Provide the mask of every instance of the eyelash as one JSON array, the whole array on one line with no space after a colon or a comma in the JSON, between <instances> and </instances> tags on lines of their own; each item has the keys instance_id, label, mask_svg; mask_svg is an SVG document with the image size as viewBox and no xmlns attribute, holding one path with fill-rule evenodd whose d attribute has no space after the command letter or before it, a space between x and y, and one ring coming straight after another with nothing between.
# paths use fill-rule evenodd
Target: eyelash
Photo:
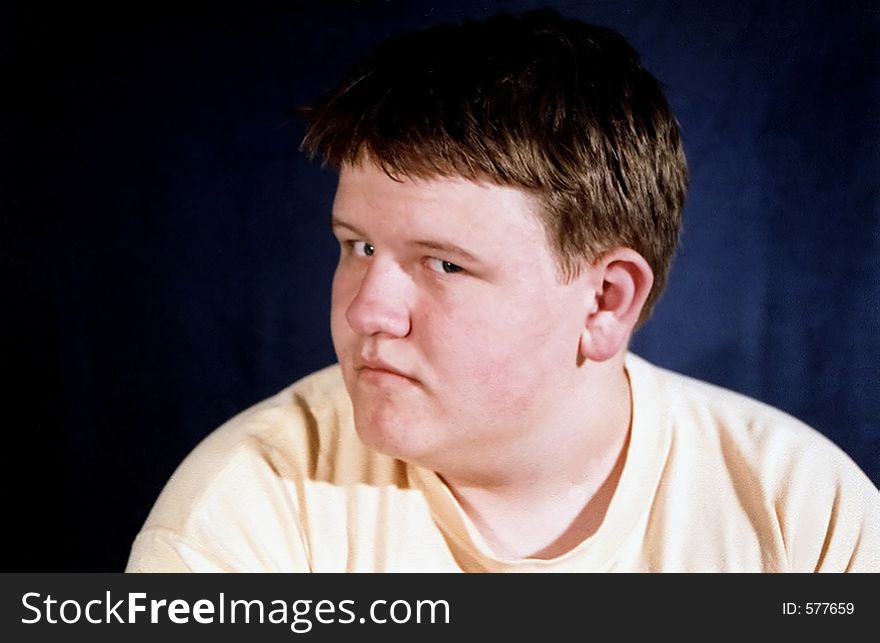
<instances>
[{"instance_id":1,"label":"eyelash","mask_svg":"<svg viewBox=\"0 0 880 643\"><path fill-rule=\"evenodd\" d=\"M444 274L456 274L462 272L463 268L459 266L448 261L437 258L431 257L428 260L429 264L435 261L440 263L441 271L434 271ZM446 270L447 267L453 268L450 270Z\"/></svg>"},{"instance_id":2,"label":"eyelash","mask_svg":"<svg viewBox=\"0 0 880 643\"><path fill-rule=\"evenodd\" d=\"M375 247L367 242L362 240L349 240L344 242L353 253L358 256L367 257L372 256L375 252ZM440 270L431 269L438 274L457 274L465 271L462 267L449 261L434 257L428 257L427 260L429 264L432 262L439 262ZM363 254L356 249L358 244L364 244Z\"/></svg>"},{"instance_id":3,"label":"eyelash","mask_svg":"<svg viewBox=\"0 0 880 643\"><path fill-rule=\"evenodd\" d=\"M344 242L356 255L361 256L372 256L375 252L375 247L367 242L362 240L352 240ZM364 244L364 250L363 254L357 251L355 247L359 244ZM368 253L366 249L368 247L370 248Z\"/></svg>"}]
</instances>

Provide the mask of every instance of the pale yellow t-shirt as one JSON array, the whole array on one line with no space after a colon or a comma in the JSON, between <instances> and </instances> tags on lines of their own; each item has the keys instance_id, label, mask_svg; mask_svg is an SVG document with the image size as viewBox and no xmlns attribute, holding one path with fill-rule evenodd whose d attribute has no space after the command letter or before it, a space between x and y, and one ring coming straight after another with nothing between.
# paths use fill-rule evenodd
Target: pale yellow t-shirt
<instances>
[{"instance_id":1,"label":"pale yellow t-shirt","mask_svg":"<svg viewBox=\"0 0 880 643\"><path fill-rule=\"evenodd\" d=\"M666 371L630 354L625 362L632 388L633 412L630 444L620 481L600 529L574 549L556 559L497 560L437 474L367 449L359 440L353 427L351 406L337 365L318 372L238 415L207 437L184 461L167 484L134 543L126 571L480 572L489 571L880 571L880 492L842 451L816 431L780 411L730 391Z\"/></svg>"}]
</instances>

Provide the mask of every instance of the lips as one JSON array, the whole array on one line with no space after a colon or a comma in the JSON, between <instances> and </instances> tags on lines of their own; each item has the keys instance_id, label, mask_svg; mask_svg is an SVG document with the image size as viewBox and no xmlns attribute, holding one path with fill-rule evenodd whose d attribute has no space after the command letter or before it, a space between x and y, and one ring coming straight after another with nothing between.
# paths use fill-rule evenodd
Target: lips
<instances>
[{"instance_id":1,"label":"lips","mask_svg":"<svg viewBox=\"0 0 880 643\"><path fill-rule=\"evenodd\" d=\"M401 377L411 381L416 381L410 375L392 364L382 359L372 358L361 358L356 366L356 370L362 373L367 374L380 376L384 375Z\"/></svg>"}]
</instances>

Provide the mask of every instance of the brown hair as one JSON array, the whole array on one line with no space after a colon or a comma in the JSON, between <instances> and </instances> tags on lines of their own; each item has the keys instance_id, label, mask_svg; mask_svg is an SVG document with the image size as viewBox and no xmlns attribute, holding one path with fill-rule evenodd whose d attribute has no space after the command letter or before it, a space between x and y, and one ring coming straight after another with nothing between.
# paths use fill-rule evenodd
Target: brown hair
<instances>
[{"instance_id":1,"label":"brown hair","mask_svg":"<svg viewBox=\"0 0 880 643\"><path fill-rule=\"evenodd\" d=\"M469 20L458 26L442 26L392 36L314 106L303 110L309 122L301 149L336 168L370 159L392 176L458 176L522 189L534 196L564 279L575 277L584 260L591 262L609 249L622 245L638 251L653 269L655 281L639 321L644 323L663 289L679 234L688 175L677 123L656 79L642 67L634 50L617 32L562 17L553 11L535 11L518 15L500 14L479 22Z\"/></svg>"}]
</instances>

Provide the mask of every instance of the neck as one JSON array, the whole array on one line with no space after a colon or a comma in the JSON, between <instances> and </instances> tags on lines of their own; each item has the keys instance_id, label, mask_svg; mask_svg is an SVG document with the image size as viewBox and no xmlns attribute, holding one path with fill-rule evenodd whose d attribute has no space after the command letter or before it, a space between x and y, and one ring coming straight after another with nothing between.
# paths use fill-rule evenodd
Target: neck
<instances>
[{"instance_id":1,"label":"neck","mask_svg":"<svg viewBox=\"0 0 880 643\"><path fill-rule=\"evenodd\" d=\"M595 532L601 524L623 469L631 419L631 401L629 384L621 357L615 364L596 364L579 395L568 395L569 407L564 407L547 422L535 425L519 439L484 460L478 469L456 466L438 472L496 555L509 559L529 557L553 558L571 549Z\"/></svg>"}]
</instances>

